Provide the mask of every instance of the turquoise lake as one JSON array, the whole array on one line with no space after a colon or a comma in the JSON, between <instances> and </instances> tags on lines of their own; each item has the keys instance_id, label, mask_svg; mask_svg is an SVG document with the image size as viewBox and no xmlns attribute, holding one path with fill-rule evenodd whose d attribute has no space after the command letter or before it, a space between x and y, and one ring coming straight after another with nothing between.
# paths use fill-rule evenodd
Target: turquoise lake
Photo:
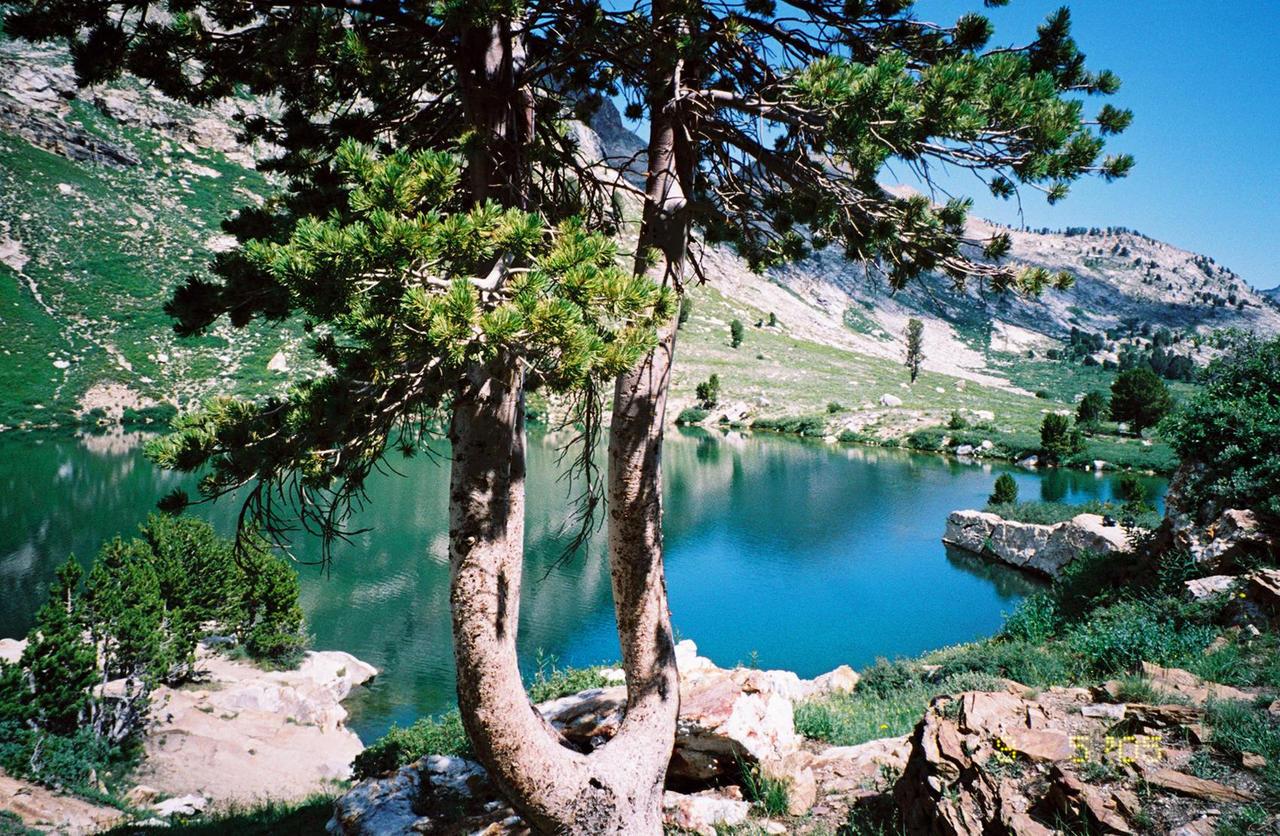
<instances>
[{"instance_id":1,"label":"turquoise lake","mask_svg":"<svg viewBox=\"0 0 1280 836\"><path fill-rule=\"evenodd\" d=\"M949 511L983 506L998 473L1012 472L1023 499L1079 501L1112 498L1113 476L1069 471L1027 472L1002 464L967 464L936 455L812 442L763 434L743 436L683 430L671 432L664 453L669 602L678 637L696 640L701 652L720 664L752 663L813 676L845 663L858 668L880 656L891 658L989 635L1038 583L1021 574L945 548L940 540ZM447 465L421 458L399 465L402 475L377 478L368 508L353 524L372 529L339 549L327 578L316 566L300 565L303 603L317 649L346 649L384 672L350 702L352 727L368 742L391 725L447 709L454 701L447 587ZM70 553L89 564L103 539L131 533L163 494L190 481L153 468L130 437L105 435L80 441L69 436L9 433L0 438L0 637L24 636L58 565ZM529 440L528 539L520 633L523 660L531 671L539 654L564 666L616 660L617 651L603 536L569 563L555 567L569 510L555 464L561 437L534 433ZM228 502L199 510L226 534L232 528L236 508ZM303 561L318 555L316 543L299 541L293 551ZM1152 496L1164 495L1164 479L1147 479Z\"/></svg>"}]
</instances>

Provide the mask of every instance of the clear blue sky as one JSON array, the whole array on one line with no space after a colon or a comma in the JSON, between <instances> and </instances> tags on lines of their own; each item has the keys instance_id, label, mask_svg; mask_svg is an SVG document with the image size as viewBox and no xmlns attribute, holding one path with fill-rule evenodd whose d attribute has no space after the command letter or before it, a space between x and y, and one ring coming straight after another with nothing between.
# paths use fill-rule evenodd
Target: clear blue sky
<instances>
[{"instance_id":1,"label":"clear blue sky","mask_svg":"<svg viewBox=\"0 0 1280 836\"><path fill-rule=\"evenodd\" d=\"M1086 104L1094 110L1106 101L1135 111L1132 127L1108 143L1108 150L1132 153L1138 162L1129 177L1107 184L1098 179L1078 182L1067 198L1051 208L1035 190L1024 189L1023 214L1029 227L1126 226L1180 247L1207 254L1260 289L1280 285L1280 0L1241 0L1219 3L1185 0L1012 0L1007 8L982 10L980 0L918 0L916 10L922 19L951 23L962 11L983 10L996 26L992 45L1028 42L1047 13L1065 3L1072 11L1074 35L1092 69L1111 69L1122 78L1122 89L1113 97L1090 97ZM949 180L960 192L974 196L976 213L1000 222L1018 224L1016 205L979 193L980 185L968 175Z\"/></svg>"}]
</instances>

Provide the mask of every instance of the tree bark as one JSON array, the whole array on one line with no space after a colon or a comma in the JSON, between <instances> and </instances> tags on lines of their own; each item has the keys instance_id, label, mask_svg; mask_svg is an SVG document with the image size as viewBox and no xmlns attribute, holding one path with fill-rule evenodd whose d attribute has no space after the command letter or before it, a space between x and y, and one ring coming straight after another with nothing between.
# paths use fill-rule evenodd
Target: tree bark
<instances>
[{"instance_id":1,"label":"tree bark","mask_svg":"<svg viewBox=\"0 0 1280 836\"><path fill-rule=\"evenodd\" d=\"M662 782L671 748L677 700L672 647L658 560L656 584L649 560L624 561L614 580L620 601L640 613L622 646L632 691L627 715L616 739L588 755L574 750L531 706L520 675L516 646L523 553L525 439L522 373L513 357L501 357L487 364L473 364L455 393L450 435L453 451L450 491L451 602L459 703L464 726L480 760L504 795L537 832L551 834L618 834L656 836L661 832ZM653 671L645 680L634 678L638 670ZM644 493L653 488L633 478Z\"/></svg>"},{"instance_id":2,"label":"tree bark","mask_svg":"<svg viewBox=\"0 0 1280 836\"><path fill-rule=\"evenodd\" d=\"M456 387L450 433L453 457L450 490L451 603L459 706L466 732L495 784L535 831L548 834L659 836L662 831L662 791L678 714L678 681L662 566L660 457L662 421L675 329L674 321L663 328L661 349L616 383L614 428L610 437L610 548L611 574L628 695L627 712L615 739L587 755L574 749L531 706L520 675L516 647L524 534L525 441L523 375L516 357L504 354L488 362L472 364ZM483 141L469 161L473 201L493 199L506 206L524 206L528 199L526 141L532 136L533 100L523 80L524 54L518 21L475 28L464 38L458 64L469 115Z\"/></svg>"}]
</instances>

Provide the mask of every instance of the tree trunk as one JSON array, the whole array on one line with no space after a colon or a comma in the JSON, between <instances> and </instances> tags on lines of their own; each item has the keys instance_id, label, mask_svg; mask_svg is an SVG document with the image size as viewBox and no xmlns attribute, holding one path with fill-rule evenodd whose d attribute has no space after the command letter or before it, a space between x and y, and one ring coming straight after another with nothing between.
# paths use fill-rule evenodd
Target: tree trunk
<instances>
[{"instance_id":1,"label":"tree trunk","mask_svg":"<svg viewBox=\"0 0 1280 836\"><path fill-rule=\"evenodd\" d=\"M625 571L614 571L620 599L643 613L635 628L651 630L647 636L629 636L622 649L631 673L646 666L657 673L644 680L632 680L632 702L617 739L587 755L574 750L532 707L521 679L516 652L524 520L525 436L522 374L513 358L502 357L490 363L472 365L455 394L450 434L453 458L450 489L451 602L459 704L465 729L495 784L536 831L549 834L629 834L655 836L661 832L661 791L674 728L676 696L671 640L658 561L658 583L651 586L643 568L648 560L624 561ZM654 735L655 722L667 730L665 741Z\"/></svg>"},{"instance_id":2,"label":"tree trunk","mask_svg":"<svg viewBox=\"0 0 1280 836\"><path fill-rule=\"evenodd\" d=\"M618 381L610 455L610 534L611 573L628 695L627 713L615 739L587 755L575 750L532 708L520 676L516 648L524 534L525 445L523 376L517 358L507 355L470 366L455 390L450 436L453 456L450 490L451 603L459 706L466 732L495 784L536 832L551 834L658 836L662 833L662 788L673 744L678 702L678 682L662 567L660 484L661 431L674 322L662 331L666 352L655 352L634 372ZM483 140L469 161L473 201L493 199L506 206L524 206L528 202L526 141L532 136L533 100L523 80L524 55L519 22L498 22L465 35L458 64L469 116Z\"/></svg>"}]
</instances>

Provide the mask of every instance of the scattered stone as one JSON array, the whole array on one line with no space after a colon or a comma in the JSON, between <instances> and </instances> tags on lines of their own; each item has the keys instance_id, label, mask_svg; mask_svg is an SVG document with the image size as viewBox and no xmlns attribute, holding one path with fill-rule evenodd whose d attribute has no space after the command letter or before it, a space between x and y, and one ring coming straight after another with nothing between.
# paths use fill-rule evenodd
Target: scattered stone
<instances>
[{"instance_id":1,"label":"scattered stone","mask_svg":"<svg viewBox=\"0 0 1280 836\"><path fill-rule=\"evenodd\" d=\"M903 405L903 401L897 396L885 393L881 395L878 402L880 406L889 407L900 407Z\"/></svg>"},{"instance_id":2,"label":"scattered stone","mask_svg":"<svg viewBox=\"0 0 1280 836\"><path fill-rule=\"evenodd\" d=\"M860 675L848 665L842 665L829 672L816 677L813 681L817 688L818 693L825 694L850 693L855 689L860 680Z\"/></svg>"},{"instance_id":3,"label":"scattered stone","mask_svg":"<svg viewBox=\"0 0 1280 836\"><path fill-rule=\"evenodd\" d=\"M746 823L751 805L745 801L728 797L716 791L706 791L695 794L684 794L666 791L663 800L665 824L706 836L716 836L717 830L716 826L735 827Z\"/></svg>"},{"instance_id":4,"label":"scattered stone","mask_svg":"<svg viewBox=\"0 0 1280 836\"><path fill-rule=\"evenodd\" d=\"M161 794L160 790L149 786L140 784L128 791L124 796L123 800L130 806L137 808L145 806L154 802Z\"/></svg>"},{"instance_id":5,"label":"scattered stone","mask_svg":"<svg viewBox=\"0 0 1280 836\"><path fill-rule=\"evenodd\" d=\"M1280 569L1261 569L1247 576L1248 588L1248 595L1263 605L1271 609L1274 614L1280 615Z\"/></svg>"},{"instance_id":6,"label":"scattered stone","mask_svg":"<svg viewBox=\"0 0 1280 836\"><path fill-rule=\"evenodd\" d=\"M203 812L208 803L208 799L194 794L189 794L184 796L168 799L152 804L152 808L160 817L169 818L174 816L191 817Z\"/></svg>"},{"instance_id":7,"label":"scattered stone","mask_svg":"<svg viewBox=\"0 0 1280 836\"><path fill-rule=\"evenodd\" d=\"M1204 779L1166 768L1144 768L1139 762L1139 769L1144 780L1150 785L1207 801L1223 803L1252 801L1256 797L1253 793L1235 788L1212 780Z\"/></svg>"},{"instance_id":8,"label":"scattered stone","mask_svg":"<svg viewBox=\"0 0 1280 836\"><path fill-rule=\"evenodd\" d=\"M1241 753L1241 763L1245 768L1253 770L1262 770L1266 768L1268 762L1264 756L1251 752L1246 751Z\"/></svg>"},{"instance_id":9,"label":"scattered stone","mask_svg":"<svg viewBox=\"0 0 1280 836\"><path fill-rule=\"evenodd\" d=\"M975 450L974 446L969 444L964 444L957 447L955 452L957 456L972 456Z\"/></svg>"},{"instance_id":10,"label":"scattered stone","mask_svg":"<svg viewBox=\"0 0 1280 836\"><path fill-rule=\"evenodd\" d=\"M1215 595L1228 592L1237 579L1234 575L1214 575L1183 582L1192 598L1198 601L1206 599Z\"/></svg>"},{"instance_id":11,"label":"scattered stone","mask_svg":"<svg viewBox=\"0 0 1280 836\"><path fill-rule=\"evenodd\" d=\"M1164 693L1183 697L1197 705L1203 705L1209 698L1243 702L1252 702L1253 696L1231 686L1207 681L1185 670L1173 668L1165 668L1143 661L1142 666L1143 675L1149 679L1153 688Z\"/></svg>"},{"instance_id":12,"label":"scattered stone","mask_svg":"<svg viewBox=\"0 0 1280 836\"><path fill-rule=\"evenodd\" d=\"M1107 719L1113 721L1118 721L1124 718L1126 710L1126 705L1122 703L1091 703L1080 707L1082 716L1092 718Z\"/></svg>"},{"instance_id":13,"label":"scattered stone","mask_svg":"<svg viewBox=\"0 0 1280 836\"><path fill-rule=\"evenodd\" d=\"M345 836L380 836L393 833L438 833L446 823L464 833L478 832L492 826L494 833L528 832L520 820L498 797L484 769L476 763L460 758L434 755L428 756L385 777L363 781L335 802L333 815L326 827L327 833Z\"/></svg>"},{"instance_id":14,"label":"scattered stone","mask_svg":"<svg viewBox=\"0 0 1280 836\"><path fill-rule=\"evenodd\" d=\"M1016 462L1016 466L1028 469L1033 469L1037 467L1039 463L1039 457L1036 455L1030 455Z\"/></svg>"},{"instance_id":15,"label":"scattered stone","mask_svg":"<svg viewBox=\"0 0 1280 836\"><path fill-rule=\"evenodd\" d=\"M1073 775L1054 765L1049 775L1050 785L1039 806L1050 817L1065 817L1069 820L1086 822L1092 832L1132 836L1134 831L1117 808L1117 802L1111 794L1097 787L1085 783Z\"/></svg>"},{"instance_id":16,"label":"scattered stone","mask_svg":"<svg viewBox=\"0 0 1280 836\"><path fill-rule=\"evenodd\" d=\"M1170 831L1169 836L1214 836L1217 829L1217 818L1205 815L1195 820L1179 826Z\"/></svg>"}]
</instances>

